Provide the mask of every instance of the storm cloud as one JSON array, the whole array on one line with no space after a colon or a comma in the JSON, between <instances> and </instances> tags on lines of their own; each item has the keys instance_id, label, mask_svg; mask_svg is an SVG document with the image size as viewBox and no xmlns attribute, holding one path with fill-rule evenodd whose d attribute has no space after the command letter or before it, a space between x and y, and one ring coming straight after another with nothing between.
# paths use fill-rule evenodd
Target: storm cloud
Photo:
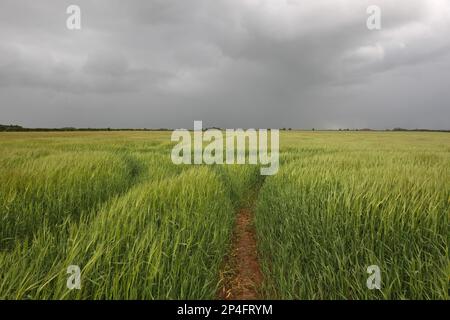
<instances>
[{"instance_id":1,"label":"storm cloud","mask_svg":"<svg viewBox=\"0 0 450 320\"><path fill-rule=\"evenodd\" d=\"M194 120L202 120L205 126L272 128L282 127L303 128L417 128L450 129L450 0L438 0L178 0L123 1L115 0L79 0L63 1L1 0L0 8L0 124L18 124L30 127L96 127L169 128L192 127ZM66 7L76 3L81 9L81 30L68 30L66 26ZM366 26L367 9L371 4L381 7L382 29L370 31Z\"/></svg>"}]
</instances>

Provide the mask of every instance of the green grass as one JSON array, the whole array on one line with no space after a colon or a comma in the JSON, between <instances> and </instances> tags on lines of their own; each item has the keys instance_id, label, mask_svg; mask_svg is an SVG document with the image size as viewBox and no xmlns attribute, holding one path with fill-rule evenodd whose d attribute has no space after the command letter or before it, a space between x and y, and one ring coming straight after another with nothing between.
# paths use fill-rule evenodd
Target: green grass
<instances>
[{"instance_id":1,"label":"green grass","mask_svg":"<svg viewBox=\"0 0 450 320\"><path fill-rule=\"evenodd\" d=\"M449 260L448 255L450 176L450 135L437 133L291 132L281 134L280 172L263 180L257 167L248 165L196 166L171 164L170 132L47 132L43 133L0 133L0 299L210 299L216 297L222 261L229 248L235 212L252 188L263 182L258 198L255 221L260 259L265 278L262 291L265 298L316 299L448 299ZM366 288L366 268L373 263L381 267L382 290L372 291ZM69 265L79 265L82 271L82 290L68 290L66 269Z\"/></svg>"}]
</instances>

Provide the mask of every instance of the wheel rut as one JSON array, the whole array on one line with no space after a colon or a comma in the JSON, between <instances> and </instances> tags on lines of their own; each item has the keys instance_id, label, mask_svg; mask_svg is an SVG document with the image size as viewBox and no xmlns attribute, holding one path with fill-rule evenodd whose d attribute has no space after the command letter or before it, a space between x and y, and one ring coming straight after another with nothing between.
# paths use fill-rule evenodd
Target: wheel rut
<instances>
[{"instance_id":1,"label":"wheel rut","mask_svg":"<svg viewBox=\"0 0 450 320\"><path fill-rule=\"evenodd\" d=\"M224 267L221 273L222 284L217 298L224 300L254 300L260 298L260 289L263 279L258 256L257 239L254 224L254 213L259 187L250 194L248 201L240 208L237 211L232 241L231 249L225 260Z\"/></svg>"}]
</instances>

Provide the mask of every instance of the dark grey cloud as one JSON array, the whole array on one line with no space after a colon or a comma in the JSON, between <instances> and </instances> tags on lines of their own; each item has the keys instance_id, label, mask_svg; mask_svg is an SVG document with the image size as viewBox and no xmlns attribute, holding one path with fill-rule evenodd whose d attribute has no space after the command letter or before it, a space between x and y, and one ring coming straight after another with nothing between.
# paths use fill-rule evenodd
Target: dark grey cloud
<instances>
[{"instance_id":1,"label":"dark grey cloud","mask_svg":"<svg viewBox=\"0 0 450 320\"><path fill-rule=\"evenodd\" d=\"M399 126L450 129L449 84L450 50L450 2L446 0L335 0L193 0L109 1L1 0L0 12L0 123L19 123L27 126L158 127L191 127L194 120L203 120L207 126L238 127L278 127L315 128L364 127L386 128ZM82 30L72 32L66 28L66 7L71 4L80 5L82 14ZM376 4L382 8L382 31L369 31L366 27L366 7Z\"/></svg>"}]
</instances>

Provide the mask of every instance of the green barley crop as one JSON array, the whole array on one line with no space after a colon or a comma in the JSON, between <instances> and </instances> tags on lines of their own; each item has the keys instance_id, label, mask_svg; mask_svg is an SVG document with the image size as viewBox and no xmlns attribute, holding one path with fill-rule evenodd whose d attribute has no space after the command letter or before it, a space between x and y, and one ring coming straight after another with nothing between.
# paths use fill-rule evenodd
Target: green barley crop
<instances>
[{"instance_id":1,"label":"green barley crop","mask_svg":"<svg viewBox=\"0 0 450 320\"><path fill-rule=\"evenodd\" d=\"M72 227L67 237L56 240L51 233L41 233L30 248L21 247L0 259L0 265L6 272L0 288L3 297L43 299L79 298L86 299L145 299L182 298L189 299L213 298L217 288L217 276L231 231L234 211L226 190L216 174L208 168L198 168L184 173L172 179L140 184L124 195L113 199L90 219ZM83 290L68 291L66 285L66 268L70 265L80 265L83 275ZM21 256L22 260L18 264L16 259ZM33 273L28 272L33 265Z\"/></svg>"},{"instance_id":2,"label":"green barley crop","mask_svg":"<svg viewBox=\"0 0 450 320\"><path fill-rule=\"evenodd\" d=\"M15 239L25 240L33 235L35 231L43 226L56 227L67 218L76 218L85 210L107 199L112 195L126 190L138 173L138 167L132 158L103 152L93 152L88 154L72 153L61 153L53 155L49 155L23 161L0 170L0 218L1 222L0 231L0 249L10 247Z\"/></svg>"},{"instance_id":3,"label":"green barley crop","mask_svg":"<svg viewBox=\"0 0 450 320\"><path fill-rule=\"evenodd\" d=\"M267 296L289 299L448 299L448 251L450 155L434 145L432 152L426 153L409 148L408 144L396 147L396 141L379 146L376 138L371 141L351 142L347 139L345 145L308 145L300 150L290 149L284 156L284 164L278 175L268 178L260 193L256 221L264 270L267 276L265 291ZM377 265L381 268L382 290L369 290L366 285L367 269L369 265Z\"/></svg>"},{"instance_id":4,"label":"green barley crop","mask_svg":"<svg viewBox=\"0 0 450 320\"><path fill-rule=\"evenodd\" d=\"M50 133L14 133L0 134L0 299L204 299L216 297L222 260L229 250L235 212L257 184L263 184L258 196L255 222L259 254L265 281L261 291L266 298L309 299L448 299L448 246L450 202L450 140L448 134L416 133L384 133L290 132L281 134L280 172L263 180L256 165L173 165L170 157L171 147L170 134L166 132L108 132ZM79 265L82 271L82 290L69 290L66 286L68 265ZM370 290L366 287L367 269L372 264L381 268L382 290Z\"/></svg>"}]
</instances>

